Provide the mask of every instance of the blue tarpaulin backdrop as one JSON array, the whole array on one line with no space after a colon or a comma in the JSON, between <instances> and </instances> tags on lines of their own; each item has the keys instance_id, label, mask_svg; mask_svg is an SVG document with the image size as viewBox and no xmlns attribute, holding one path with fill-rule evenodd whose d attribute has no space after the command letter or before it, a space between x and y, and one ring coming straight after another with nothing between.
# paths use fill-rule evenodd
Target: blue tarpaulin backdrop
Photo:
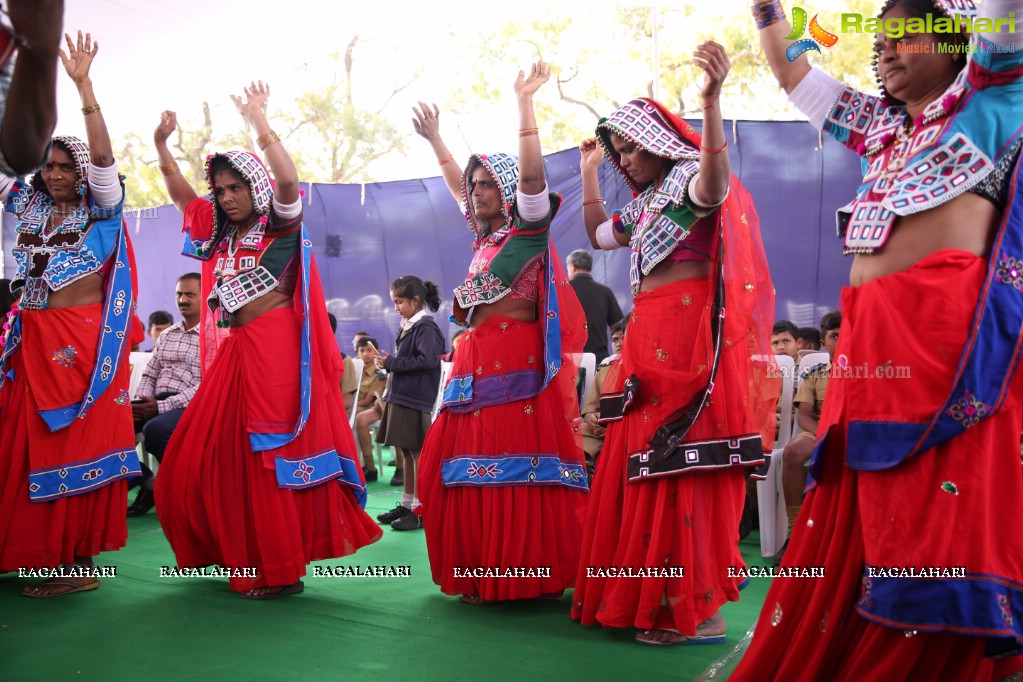
<instances>
[{"instance_id":1,"label":"blue tarpaulin backdrop","mask_svg":"<svg viewBox=\"0 0 1023 682\"><path fill-rule=\"evenodd\" d=\"M389 282L403 274L415 274L439 284L443 300L437 319L449 338L455 327L447 323L453 288L463 279L471 254L472 236L441 178L432 178L360 185L306 185L306 223L312 238L329 308L339 319L338 339L347 352L353 332L363 329L378 337L384 348L390 348L399 321L388 296ZM790 319L800 326L816 326L821 315L837 305L840 289L847 281L850 261L841 255L841 243L835 236L834 210L851 199L861 177L858 157L830 139L822 141L807 122L738 122L725 124L733 170L751 192L757 208L777 295L777 317ZM182 247L181 216L172 205L126 215L137 258L140 287L138 310L143 320L154 310L165 309L179 319L173 299L174 282L181 273L199 270L199 262L179 255ZM545 158L549 187L564 196L564 204L553 225L554 242L562 258L576 248L590 248L581 221L581 190L576 149L551 154ZM594 277L614 289L623 311L631 310L627 249L594 254ZM607 162L601 166L601 187L609 212L630 200L632 195ZM14 242L14 220L5 214L3 224L6 277L15 271L9 248ZM131 205L131 178L127 178L127 204Z\"/></svg>"}]
</instances>

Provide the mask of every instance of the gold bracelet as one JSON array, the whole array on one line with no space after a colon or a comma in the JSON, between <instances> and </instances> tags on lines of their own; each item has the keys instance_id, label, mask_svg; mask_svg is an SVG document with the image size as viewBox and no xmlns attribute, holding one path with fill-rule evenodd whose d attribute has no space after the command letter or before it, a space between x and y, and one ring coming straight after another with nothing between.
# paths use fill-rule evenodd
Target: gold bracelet
<instances>
[{"instance_id":1,"label":"gold bracelet","mask_svg":"<svg viewBox=\"0 0 1023 682\"><path fill-rule=\"evenodd\" d=\"M170 176L180 174L180 168L175 162L170 165L160 165L159 169L164 176Z\"/></svg>"},{"instance_id":2,"label":"gold bracelet","mask_svg":"<svg viewBox=\"0 0 1023 682\"><path fill-rule=\"evenodd\" d=\"M96 104L91 104L93 105L84 106L80 109L84 115L88 115L100 111L101 109L100 105Z\"/></svg>"},{"instance_id":3,"label":"gold bracelet","mask_svg":"<svg viewBox=\"0 0 1023 682\"><path fill-rule=\"evenodd\" d=\"M598 203L602 204L604 200L599 197L591 199L585 200L582 202L582 206L586 206L592 204L596 204Z\"/></svg>"},{"instance_id":4,"label":"gold bracelet","mask_svg":"<svg viewBox=\"0 0 1023 682\"><path fill-rule=\"evenodd\" d=\"M275 132L271 130L265 134L258 137L256 142L260 149L264 150L270 145L281 141L279 137Z\"/></svg>"}]
</instances>

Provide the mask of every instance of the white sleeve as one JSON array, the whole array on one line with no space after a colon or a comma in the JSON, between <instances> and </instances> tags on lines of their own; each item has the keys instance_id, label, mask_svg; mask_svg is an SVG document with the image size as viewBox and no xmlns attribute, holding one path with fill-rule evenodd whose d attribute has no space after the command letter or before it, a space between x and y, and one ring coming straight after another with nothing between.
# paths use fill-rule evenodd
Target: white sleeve
<instances>
[{"instance_id":1,"label":"white sleeve","mask_svg":"<svg viewBox=\"0 0 1023 682\"><path fill-rule=\"evenodd\" d=\"M0 174L0 204L5 202L15 181L15 178L6 175Z\"/></svg>"},{"instance_id":2,"label":"white sleeve","mask_svg":"<svg viewBox=\"0 0 1023 682\"><path fill-rule=\"evenodd\" d=\"M533 222L542 219L548 215L551 207L550 202L548 186L545 184L542 192L536 195L527 195L517 189L517 210L519 217L528 222Z\"/></svg>"},{"instance_id":3,"label":"white sleeve","mask_svg":"<svg viewBox=\"0 0 1023 682\"><path fill-rule=\"evenodd\" d=\"M693 193L693 189L697 178L700 176L698 172L689 183L687 189L688 198L694 206L699 208L714 209L724 203L730 192L730 186L726 189L726 193L721 202L712 206L707 206L697 200Z\"/></svg>"},{"instance_id":4,"label":"white sleeve","mask_svg":"<svg viewBox=\"0 0 1023 682\"><path fill-rule=\"evenodd\" d=\"M296 201L290 204L283 204L279 202L276 197L273 197L272 202L273 209L277 216L283 219L288 220L298 217L302 212L302 197L300 196Z\"/></svg>"},{"instance_id":5,"label":"white sleeve","mask_svg":"<svg viewBox=\"0 0 1023 682\"><path fill-rule=\"evenodd\" d=\"M111 166L103 168L95 165L90 162L88 172L88 183L90 192L96 205L105 208L112 208L117 206L123 198L123 191L117 169L116 160Z\"/></svg>"},{"instance_id":6,"label":"white sleeve","mask_svg":"<svg viewBox=\"0 0 1023 682\"><path fill-rule=\"evenodd\" d=\"M1019 49L1023 48L1023 19L1019 20L1018 29L1016 15L1023 15L1023 0L984 0L978 10L977 19L990 19L992 30L988 31L977 31L977 35L992 43L1004 45L1013 44ZM1007 30L1011 27L1017 30Z\"/></svg>"},{"instance_id":7,"label":"white sleeve","mask_svg":"<svg viewBox=\"0 0 1023 682\"><path fill-rule=\"evenodd\" d=\"M618 242L616 238L612 220L608 219L597 227L595 236L598 246L604 250L612 250L624 247Z\"/></svg>"},{"instance_id":8,"label":"white sleeve","mask_svg":"<svg viewBox=\"0 0 1023 682\"><path fill-rule=\"evenodd\" d=\"M842 83L819 68L814 67L810 71L789 94L789 100L818 130L822 129L825 120L844 87Z\"/></svg>"}]
</instances>

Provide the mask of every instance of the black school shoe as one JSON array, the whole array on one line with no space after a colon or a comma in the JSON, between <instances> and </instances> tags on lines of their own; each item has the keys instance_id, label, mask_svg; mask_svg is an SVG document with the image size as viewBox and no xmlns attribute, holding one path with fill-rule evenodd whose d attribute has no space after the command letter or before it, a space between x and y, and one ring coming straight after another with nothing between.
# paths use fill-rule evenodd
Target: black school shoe
<instances>
[{"instance_id":1,"label":"black school shoe","mask_svg":"<svg viewBox=\"0 0 1023 682\"><path fill-rule=\"evenodd\" d=\"M419 529L423 528L421 515L413 513L408 513L390 524L393 530L404 531Z\"/></svg>"},{"instance_id":2,"label":"black school shoe","mask_svg":"<svg viewBox=\"0 0 1023 682\"><path fill-rule=\"evenodd\" d=\"M395 473L390 481L390 485L396 487L404 485L404 480L403 469L398 469Z\"/></svg>"},{"instance_id":3,"label":"black school shoe","mask_svg":"<svg viewBox=\"0 0 1023 682\"><path fill-rule=\"evenodd\" d=\"M376 482L378 479L378 471L375 469L371 470L364 470L364 475L366 483L372 482Z\"/></svg>"},{"instance_id":4,"label":"black school shoe","mask_svg":"<svg viewBox=\"0 0 1023 682\"><path fill-rule=\"evenodd\" d=\"M132 504L127 509L126 516L130 518L143 516L149 512L155 505L154 494L151 489L144 488L140 488Z\"/></svg>"},{"instance_id":5,"label":"black school shoe","mask_svg":"<svg viewBox=\"0 0 1023 682\"><path fill-rule=\"evenodd\" d=\"M390 511L381 514L376 517L378 521L383 524L389 524L412 513L410 509L400 504L398 504L395 508Z\"/></svg>"}]
</instances>

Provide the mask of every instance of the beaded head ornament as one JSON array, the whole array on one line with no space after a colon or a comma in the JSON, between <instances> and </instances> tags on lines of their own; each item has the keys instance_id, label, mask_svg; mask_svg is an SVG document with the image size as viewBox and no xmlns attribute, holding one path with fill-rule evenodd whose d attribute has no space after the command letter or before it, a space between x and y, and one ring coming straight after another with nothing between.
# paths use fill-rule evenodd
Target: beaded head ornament
<instances>
[{"instance_id":1,"label":"beaded head ornament","mask_svg":"<svg viewBox=\"0 0 1023 682\"><path fill-rule=\"evenodd\" d=\"M931 0L933 9L954 20L958 17L975 18L978 11L973 0ZM871 59L871 64L875 79L879 86L881 101L887 106L897 106L904 103L890 95L884 86L879 75L877 66L879 55L875 50ZM893 8L904 3L906 0L886 0L878 14L878 18L882 17Z\"/></svg>"},{"instance_id":2,"label":"beaded head ornament","mask_svg":"<svg viewBox=\"0 0 1023 682\"><path fill-rule=\"evenodd\" d=\"M699 160L698 138L694 129L681 119L669 120L673 116L651 99L635 99L620 107L607 117L600 120L596 129L597 138L603 148L605 155L635 193L641 192L645 187L639 185L620 165L621 156L614 148L609 137L613 134L631 142L650 154L675 161L684 159ZM692 139L683 136L680 130L684 130L692 135Z\"/></svg>"},{"instance_id":3,"label":"beaded head ornament","mask_svg":"<svg viewBox=\"0 0 1023 682\"><path fill-rule=\"evenodd\" d=\"M471 199L472 189L472 174L478 166L482 166L493 177L501 192L502 200L502 214L507 222L511 216L508 208L514 200L519 178L519 165L517 156L501 153L487 155L473 154L463 172L461 186L462 200L465 204L468 227L478 239L489 232L489 225L480 223L474 212Z\"/></svg>"},{"instance_id":4,"label":"beaded head ornament","mask_svg":"<svg viewBox=\"0 0 1023 682\"><path fill-rule=\"evenodd\" d=\"M239 174L249 187L250 194L255 212L264 219L269 215L273 196L273 184L268 172L259 158L249 152L236 150L232 150L207 156L205 166L205 177L211 193L216 196L211 168L215 160L219 158L225 159L231 167ZM215 210L215 222L214 229L215 233L227 223L228 217L214 200Z\"/></svg>"},{"instance_id":5,"label":"beaded head ornament","mask_svg":"<svg viewBox=\"0 0 1023 682\"><path fill-rule=\"evenodd\" d=\"M88 169L91 158L89 147L85 142L75 136L55 136L52 141L54 146L58 147L70 155L75 166L76 176L75 187L76 193L80 196L84 196L87 189ZM50 196L43 180L41 171L33 175L30 184L35 190Z\"/></svg>"}]
</instances>

